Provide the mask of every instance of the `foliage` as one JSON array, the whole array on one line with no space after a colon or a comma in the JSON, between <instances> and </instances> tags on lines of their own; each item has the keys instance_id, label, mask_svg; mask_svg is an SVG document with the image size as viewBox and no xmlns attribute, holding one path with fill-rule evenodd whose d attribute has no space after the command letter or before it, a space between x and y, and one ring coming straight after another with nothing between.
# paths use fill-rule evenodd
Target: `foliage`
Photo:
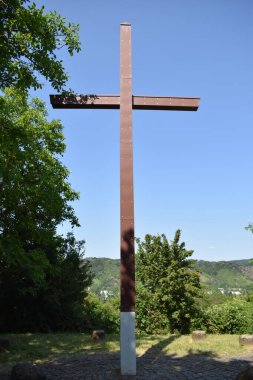
<instances>
[{"instance_id":1,"label":"foliage","mask_svg":"<svg viewBox=\"0 0 253 380\"><path fill-rule=\"evenodd\" d=\"M153 333L160 334L167 333L170 329L168 320L166 314L166 310L161 309L161 305L159 301L159 295L156 293L150 293L142 284L138 284L137 288L136 301L136 328L139 333L155 334Z\"/></svg>"},{"instance_id":2,"label":"foliage","mask_svg":"<svg viewBox=\"0 0 253 380\"><path fill-rule=\"evenodd\" d=\"M253 305L253 291L249 291L251 292L246 293L245 298L244 296L245 301L250 302L252 302Z\"/></svg>"},{"instance_id":3,"label":"foliage","mask_svg":"<svg viewBox=\"0 0 253 380\"><path fill-rule=\"evenodd\" d=\"M84 251L83 246L84 242L77 242L74 237L70 232L65 239L58 236L51 240L50 245L44 247L43 252L47 266L39 269L43 271L43 283L35 288L29 277L24 277L26 268L24 263L20 268L20 265L5 266L1 273L1 279L2 285L0 289L0 303L1 307L0 326L0 331L41 331L46 332L50 331L81 330L85 327L84 322L84 299L87 294L87 288L91 283L92 279L92 275L89 262L84 260ZM7 252L6 256L12 254L11 252ZM26 251L21 259L26 257ZM32 259L36 262L36 256Z\"/></svg>"},{"instance_id":4,"label":"foliage","mask_svg":"<svg viewBox=\"0 0 253 380\"><path fill-rule=\"evenodd\" d=\"M185 249L185 243L179 243L180 237L180 230L177 230L174 239L170 244L164 234L155 236L150 235L146 235L144 241L137 240L138 245L137 262L137 276L138 280L142 285L150 297L155 297L154 311L158 310L167 318L170 330L173 334L176 330L181 333L189 333L190 327L191 319L196 312L196 303L195 298L200 296L200 283L199 274L194 268L194 261L189 259L193 252ZM151 303L148 295L145 302ZM140 321L143 316L139 316Z\"/></svg>"},{"instance_id":5,"label":"foliage","mask_svg":"<svg viewBox=\"0 0 253 380\"><path fill-rule=\"evenodd\" d=\"M207 293L205 289L203 289L202 297L198 299L198 303L199 307L204 309L212 305L216 305L221 304L227 301L228 297L228 296L223 294L219 291L215 291L210 293Z\"/></svg>"},{"instance_id":6,"label":"foliage","mask_svg":"<svg viewBox=\"0 0 253 380\"><path fill-rule=\"evenodd\" d=\"M228 298L225 302L221 304L214 304L202 309L202 310L198 317L193 322L194 328L200 328L205 330L210 333L231 334L252 334L253 332L252 320L253 316L253 305L252 301L248 302L241 298Z\"/></svg>"},{"instance_id":7,"label":"foliage","mask_svg":"<svg viewBox=\"0 0 253 380\"><path fill-rule=\"evenodd\" d=\"M247 333L252 333L252 311L249 310L248 305L240 304L236 303L227 303L220 305L214 305L206 310L207 328L207 332L218 333L240 334Z\"/></svg>"},{"instance_id":8,"label":"foliage","mask_svg":"<svg viewBox=\"0 0 253 380\"><path fill-rule=\"evenodd\" d=\"M88 330L99 329L103 329L107 332L111 332L115 333L119 331L119 297L105 301L103 301L96 295L91 292L85 300L85 329Z\"/></svg>"},{"instance_id":9,"label":"foliage","mask_svg":"<svg viewBox=\"0 0 253 380\"><path fill-rule=\"evenodd\" d=\"M63 155L65 149L64 138L60 121L56 120L49 122L46 119L47 114L45 106L39 99L29 100L13 89L7 89L3 97L0 97L1 152L0 157L0 164L2 172L1 201L1 211L0 230L2 243L7 250L13 251L13 255L19 251L18 257L24 251L36 254L43 262L43 254L39 248L42 245L47 243L55 232L56 226L65 221L69 221L74 226L79 224L70 203L78 198L78 194L72 190L67 180L69 173L66 167L60 162L59 157ZM42 281L41 275L37 277Z\"/></svg>"},{"instance_id":10,"label":"foliage","mask_svg":"<svg viewBox=\"0 0 253 380\"><path fill-rule=\"evenodd\" d=\"M79 26L72 23L66 23L65 19L56 12L44 13L44 7L37 8L35 3L30 4L30 0L0 0L0 51L1 55L0 68L0 88L13 86L23 89L28 89L32 87L36 89L43 87L38 78L39 75L45 77L52 85L56 90L60 90L65 86L68 76L63 67L61 60L57 59L56 51L65 47L71 56L76 51L80 51L80 45L78 37Z\"/></svg>"},{"instance_id":11,"label":"foliage","mask_svg":"<svg viewBox=\"0 0 253 380\"><path fill-rule=\"evenodd\" d=\"M73 235L68 235L65 239L56 235L56 229L59 224L65 221L70 222L72 226L78 226L78 221L70 203L78 198L78 194L73 190L67 180L69 172L59 159L65 149L61 123L56 120L50 122L46 120L47 113L44 105L40 100L36 99L29 101L25 95L13 89L8 89L0 99L0 122L2 134L0 160L2 172L1 198L0 241L0 330L41 330L74 328L80 325L83 309L79 306L83 304L84 291L91 282L91 277L89 265L85 263L81 266L84 253L83 242L76 242Z\"/></svg>"},{"instance_id":12,"label":"foliage","mask_svg":"<svg viewBox=\"0 0 253 380\"><path fill-rule=\"evenodd\" d=\"M83 330L85 327L84 316L85 318L84 301L88 294L87 288L91 285L93 277L90 264L88 260L84 259L84 241L77 241L72 233L68 233L66 238L58 237L58 246L56 251L57 255L54 259L54 263L51 263L51 270L47 277L47 287L38 298L39 302L38 309L39 320L41 320L41 304L43 304L44 320L41 322L44 329L63 331L68 330L68 331Z\"/></svg>"}]
</instances>

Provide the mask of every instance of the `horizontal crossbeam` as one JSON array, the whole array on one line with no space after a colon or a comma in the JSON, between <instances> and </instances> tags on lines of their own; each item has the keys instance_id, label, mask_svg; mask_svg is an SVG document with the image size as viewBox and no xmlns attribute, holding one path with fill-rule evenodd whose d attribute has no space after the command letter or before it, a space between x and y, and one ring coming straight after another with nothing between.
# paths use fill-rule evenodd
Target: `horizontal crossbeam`
<instances>
[{"instance_id":1,"label":"horizontal crossbeam","mask_svg":"<svg viewBox=\"0 0 253 380\"><path fill-rule=\"evenodd\" d=\"M78 109L120 109L120 97L116 95L50 95L50 100L53 108ZM170 110L191 111L195 111L199 108L200 98L167 97L140 96L132 96L132 108L135 110Z\"/></svg>"},{"instance_id":2,"label":"horizontal crossbeam","mask_svg":"<svg viewBox=\"0 0 253 380\"><path fill-rule=\"evenodd\" d=\"M193 98L171 97L164 97L144 96L133 96L133 109L142 110L172 110L191 111L195 111L199 108L200 98Z\"/></svg>"},{"instance_id":3,"label":"horizontal crossbeam","mask_svg":"<svg viewBox=\"0 0 253 380\"><path fill-rule=\"evenodd\" d=\"M120 97L111 95L50 95L50 100L53 108L70 108L76 109L80 108L87 109L120 109Z\"/></svg>"}]
</instances>

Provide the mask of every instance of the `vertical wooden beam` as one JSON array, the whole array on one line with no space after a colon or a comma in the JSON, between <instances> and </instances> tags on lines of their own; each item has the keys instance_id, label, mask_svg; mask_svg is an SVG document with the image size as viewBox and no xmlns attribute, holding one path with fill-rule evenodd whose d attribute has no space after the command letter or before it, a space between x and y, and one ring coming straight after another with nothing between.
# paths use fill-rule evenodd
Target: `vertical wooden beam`
<instances>
[{"instance_id":1,"label":"vertical wooden beam","mask_svg":"<svg viewBox=\"0 0 253 380\"><path fill-rule=\"evenodd\" d=\"M131 58L131 26L126 24L121 24L121 41L120 64L120 200L121 240L121 311L126 312L135 311L135 283L134 266L134 214L133 191L133 157L132 134L132 81Z\"/></svg>"},{"instance_id":2,"label":"vertical wooden beam","mask_svg":"<svg viewBox=\"0 0 253 380\"><path fill-rule=\"evenodd\" d=\"M121 326L120 330L121 360L121 371L123 375L136 375L135 315L135 268L134 245L134 210L133 187L133 157L132 134L132 74L131 51L131 25L127 23L123 23L120 27L120 220L121 230L120 235L121 243L121 262L120 266L121 286Z\"/></svg>"}]
</instances>

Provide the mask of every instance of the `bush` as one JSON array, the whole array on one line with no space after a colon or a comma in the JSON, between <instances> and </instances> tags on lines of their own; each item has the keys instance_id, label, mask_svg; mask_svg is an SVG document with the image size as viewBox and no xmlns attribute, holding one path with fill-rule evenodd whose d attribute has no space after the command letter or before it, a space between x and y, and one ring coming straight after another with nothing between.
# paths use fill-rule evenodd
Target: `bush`
<instances>
[{"instance_id":1,"label":"bush","mask_svg":"<svg viewBox=\"0 0 253 380\"><path fill-rule=\"evenodd\" d=\"M199 314L198 318L192 321L193 328L198 328L203 329L210 333L233 334L249 334L253 333L253 324L252 326L253 310L252 303L239 299L234 299L231 301L229 301L222 304L209 306L206 310L202 310Z\"/></svg>"},{"instance_id":2,"label":"bush","mask_svg":"<svg viewBox=\"0 0 253 380\"><path fill-rule=\"evenodd\" d=\"M96 294L91 293L86 297L84 306L85 310L85 328L88 332L94 329L103 329L109 333L115 333L119 332L120 319L119 308L119 302L118 297L107 301L102 301Z\"/></svg>"}]
</instances>

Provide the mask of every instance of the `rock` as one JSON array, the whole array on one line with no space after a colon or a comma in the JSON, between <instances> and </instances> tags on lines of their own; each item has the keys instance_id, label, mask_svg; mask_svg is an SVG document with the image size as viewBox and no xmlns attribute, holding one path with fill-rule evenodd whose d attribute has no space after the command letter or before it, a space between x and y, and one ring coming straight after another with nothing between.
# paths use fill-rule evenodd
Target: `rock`
<instances>
[{"instance_id":1,"label":"rock","mask_svg":"<svg viewBox=\"0 0 253 380\"><path fill-rule=\"evenodd\" d=\"M253 367L249 368L246 370L242 372L237 376L236 380L253 380L253 368L251 368Z\"/></svg>"},{"instance_id":2,"label":"rock","mask_svg":"<svg viewBox=\"0 0 253 380\"><path fill-rule=\"evenodd\" d=\"M242 345L253 345L253 335L240 335L239 338L239 343Z\"/></svg>"},{"instance_id":3,"label":"rock","mask_svg":"<svg viewBox=\"0 0 253 380\"><path fill-rule=\"evenodd\" d=\"M0 351L2 351L8 349L10 346L10 342L8 338L1 338L0 341Z\"/></svg>"},{"instance_id":4,"label":"rock","mask_svg":"<svg viewBox=\"0 0 253 380\"><path fill-rule=\"evenodd\" d=\"M15 365L12 369L11 373L10 380L46 380L46 376L41 369L31 364L27 363L20 363Z\"/></svg>"},{"instance_id":5,"label":"rock","mask_svg":"<svg viewBox=\"0 0 253 380\"><path fill-rule=\"evenodd\" d=\"M104 339L105 338L105 334L104 330L94 330L92 333L92 339L97 341L100 340Z\"/></svg>"},{"instance_id":6,"label":"rock","mask_svg":"<svg viewBox=\"0 0 253 380\"><path fill-rule=\"evenodd\" d=\"M199 330L195 330L197 331L193 331L192 334L192 339L195 340L202 340L206 339L206 335L207 336L205 331Z\"/></svg>"}]
</instances>

